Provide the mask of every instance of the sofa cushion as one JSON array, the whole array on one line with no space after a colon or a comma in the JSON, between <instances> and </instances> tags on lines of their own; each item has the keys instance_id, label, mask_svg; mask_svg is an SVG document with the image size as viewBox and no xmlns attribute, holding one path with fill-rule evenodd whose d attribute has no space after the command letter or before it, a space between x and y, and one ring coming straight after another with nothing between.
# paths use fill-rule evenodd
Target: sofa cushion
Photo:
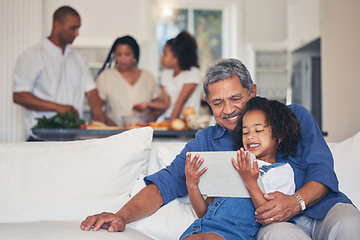
<instances>
[{"instance_id":1,"label":"sofa cushion","mask_svg":"<svg viewBox=\"0 0 360 240\"><path fill-rule=\"evenodd\" d=\"M146 174L153 133L152 128L147 127L127 131L107 138L68 142L0 143L0 187L1 191L0 204L0 223L9 222L44 221L48 220L55 221L82 220L88 215L106 211L116 212L128 201L131 190L134 185L139 174Z\"/></svg>"},{"instance_id":2,"label":"sofa cushion","mask_svg":"<svg viewBox=\"0 0 360 240\"><path fill-rule=\"evenodd\" d=\"M182 140L174 141L160 141L154 140L152 144L148 168L148 175L150 175L156 172L170 164L174 159L177 154L179 154L186 144L187 142Z\"/></svg>"},{"instance_id":3,"label":"sofa cushion","mask_svg":"<svg viewBox=\"0 0 360 240\"><path fill-rule=\"evenodd\" d=\"M152 239L139 232L132 229L128 228L123 232L110 233L106 230L101 229L97 232L89 231L84 231L80 230L78 221L46 221L44 222L37 222L15 223L0 223L0 239L9 240L37 240L41 239L46 240L147 240L147 239L151 240Z\"/></svg>"},{"instance_id":4,"label":"sofa cushion","mask_svg":"<svg viewBox=\"0 0 360 240\"><path fill-rule=\"evenodd\" d=\"M360 181L357 179L358 171L360 168L360 132L353 136L339 143L334 144L330 144L330 148L332 152L334 159L334 168L338 178L340 191L346 194L352 201L354 205L360 208Z\"/></svg>"},{"instance_id":5,"label":"sofa cushion","mask_svg":"<svg viewBox=\"0 0 360 240\"><path fill-rule=\"evenodd\" d=\"M184 232L197 217L191 205L187 196L186 197L177 199L160 208L159 210L152 215L144 219L128 224L126 228L132 228L154 239L161 239L174 240L179 239L180 235ZM185 141L154 141L152 144L151 154L150 156L148 174L152 174L168 165L174 160L175 156L181 152L186 143ZM133 196L145 186L143 179L145 175L140 175L135 186L131 192L131 196Z\"/></svg>"},{"instance_id":6,"label":"sofa cushion","mask_svg":"<svg viewBox=\"0 0 360 240\"><path fill-rule=\"evenodd\" d=\"M180 144L175 145L175 144L172 145L160 146L158 152L158 158L161 168L165 168L166 166L170 165L175 158L181 151L185 145L185 144L182 145L180 149L179 148Z\"/></svg>"},{"instance_id":7,"label":"sofa cushion","mask_svg":"<svg viewBox=\"0 0 360 240\"><path fill-rule=\"evenodd\" d=\"M127 227L128 228L136 230L154 239L178 240L181 235L193 222L197 218L195 213L190 203L185 203L175 199L166 205L161 207L160 209L150 216L135 222L128 224ZM133 196L145 186L143 179L146 176L144 175L139 176L136 184L134 188L132 189L131 194Z\"/></svg>"}]
</instances>

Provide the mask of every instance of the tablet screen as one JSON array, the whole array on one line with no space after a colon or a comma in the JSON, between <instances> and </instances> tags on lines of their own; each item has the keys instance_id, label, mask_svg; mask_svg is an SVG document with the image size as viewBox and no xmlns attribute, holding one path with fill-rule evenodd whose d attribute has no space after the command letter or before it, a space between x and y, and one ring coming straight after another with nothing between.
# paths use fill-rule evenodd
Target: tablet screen
<instances>
[{"instance_id":1,"label":"tablet screen","mask_svg":"<svg viewBox=\"0 0 360 240\"><path fill-rule=\"evenodd\" d=\"M237 151L214 151L210 152L191 152L192 157L197 154L200 156L199 161L202 157L204 160L203 164L200 166L199 171L206 167L209 169L200 177L199 188L202 194L207 196L216 197L250 197L250 196L243 182L241 177L234 167L233 167L231 159L233 158L237 161ZM253 164L254 156L255 155L251 154L251 164Z\"/></svg>"}]
</instances>

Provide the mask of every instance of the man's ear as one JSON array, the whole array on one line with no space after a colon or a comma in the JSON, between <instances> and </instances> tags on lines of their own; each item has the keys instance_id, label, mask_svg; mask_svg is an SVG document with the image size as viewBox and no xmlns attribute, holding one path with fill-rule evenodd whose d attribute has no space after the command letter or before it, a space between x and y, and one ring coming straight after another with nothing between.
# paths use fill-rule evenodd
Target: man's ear
<instances>
[{"instance_id":1,"label":"man's ear","mask_svg":"<svg viewBox=\"0 0 360 240\"><path fill-rule=\"evenodd\" d=\"M256 96L257 92L257 88L256 84L253 84L251 92L251 98Z\"/></svg>"},{"instance_id":2,"label":"man's ear","mask_svg":"<svg viewBox=\"0 0 360 240\"><path fill-rule=\"evenodd\" d=\"M53 25L53 29L57 29L63 24L59 21L57 20L55 21L54 21Z\"/></svg>"},{"instance_id":3,"label":"man's ear","mask_svg":"<svg viewBox=\"0 0 360 240\"><path fill-rule=\"evenodd\" d=\"M210 106L210 103L207 97L206 96L204 97L208 105Z\"/></svg>"}]
</instances>

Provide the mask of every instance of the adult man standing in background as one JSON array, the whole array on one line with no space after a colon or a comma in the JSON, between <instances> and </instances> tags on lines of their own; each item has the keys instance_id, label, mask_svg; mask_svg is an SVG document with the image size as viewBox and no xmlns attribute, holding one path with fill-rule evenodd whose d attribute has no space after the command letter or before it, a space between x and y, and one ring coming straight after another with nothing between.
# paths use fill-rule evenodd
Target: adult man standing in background
<instances>
[{"instance_id":1,"label":"adult man standing in background","mask_svg":"<svg viewBox=\"0 0 360 240\"><path fill-rule=\"evenodd\" d=\"M18 59L15 66L14 75L13 101L21 105L26 108L24 121L25 127L25 136L28 141L36 140L35 136L32 135L31 128L36 125L36 118L40 118L43 116L50 117L58 113L70 112L72 108L77 112L80 118L83 117L83 112L84 96L86 95L90 106L93 120L105 122L105 116L102 110L102 105L92 77L88 67L83 57L75 50L69 48L68 44L71 44L79 34L79 30L81 23L80 17L76 10L68 6L64 6L57 9L54 13L52 30L50 36L40 43L25 51Z\"/></svg>"}]
</instances>

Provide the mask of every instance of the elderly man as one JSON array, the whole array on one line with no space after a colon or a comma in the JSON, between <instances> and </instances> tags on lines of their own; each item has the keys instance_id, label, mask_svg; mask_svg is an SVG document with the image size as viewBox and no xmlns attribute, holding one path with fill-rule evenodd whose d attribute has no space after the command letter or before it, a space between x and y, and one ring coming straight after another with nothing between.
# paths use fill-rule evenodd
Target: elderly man
<instances>
[{"instance_id":1,"label":"elderly man","mask_svg":"<svg viewBox=\"0 0 360 240\"><path fill-rule=\"evenodd\" d=\"M263 239L353 239L359 235L360 214L347 197L338 190L338 184L336 176L333 170L333 161L331 153L315 121L309 112L301 106L295 105L289 105L290 109L295 113L302 127L302 139L298 146L298 152L297 157L289 157L288 161L294 169L296 188L296 195L287 195L277 192L265 195L268 202L256 209L255 215L258 222L264 226L259 232L257 238ZM247 101L256 95L256 86L252 81L249 73L245 66L239 61L234 59L224 59L216 62L209 67L205 75L204 88L206 99L212 109L217 124L197 132L195 139L191 139L169 167L143 179L148 185L115 214L111 213L103 213L88 217L81 225L81 229L88 230L93 226L95 231L101 228L107 228L109 232L123 231L126 224L150 215L169 202L180 196L185 196L187 192L185 175L184 170L186 153L192 151L215 151L234 150L231 134L235 127L238 120L242 115L242 111ZM206 233L192 234L190 239L208 239ZM300 218L300 226L287 221L294 217Z\"/></svg>"},{"instance_id":2,"label":"elderly man","mask_svg":"<svg viewBox=\"0 0 360 240\"><path fill-rule=\"evenodd\" d=\"M81 55L75 50L68 47L74 40L78 36L81 23L80 17L76 10L68 6L64 6L57 9L54 13L52 30L50 36L40 43L25 51L18 59L15 66L14 75L14 88L13 98L14 102L19 104L26 108L25 117L25 135L28 140L36 140L36 136L32 136L31 129L36 123L36 118L40 118L43 116L50 117L58 113L70 112L73 108L82 118L83 112L84 97L86 96L90 105L93 119L103 122L105 121L105 117L102 111L102 104L97 91L92 77L85 61Z\"/></svg>"}]
</instances>

